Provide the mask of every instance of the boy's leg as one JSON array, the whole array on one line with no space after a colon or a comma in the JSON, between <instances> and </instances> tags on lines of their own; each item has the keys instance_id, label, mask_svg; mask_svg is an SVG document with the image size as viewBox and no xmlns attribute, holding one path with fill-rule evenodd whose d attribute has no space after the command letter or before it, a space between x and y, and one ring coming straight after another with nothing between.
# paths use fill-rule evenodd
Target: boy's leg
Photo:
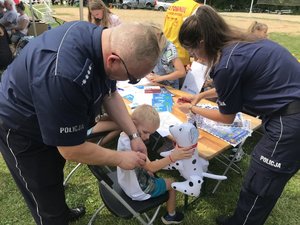
<instances>
[{"instance_id":1,"label":"boy's leg","mask_svg":"<svg viewBox=\"0 0 300 225\"><path fill-rule=\"evenodd\" d=\"M167 211L170 215L174 215L174 214L176 211L176 192L171 186L172 183L174 182L173 179L164 179L166 183L166 189L168 190L169 194L169 198L166 204L167 204Z\"/></svg>"},{"instance_id":2,"label":"boy's leg","mask_svg":"<svg viewBox=\"0 0 300 225\"><path fill-rule=\"evenodd\" d=\"M184 215L180 212L176 211L176 192L171 186L171 185L173 182L173 180L171 179L164 179L166 185L166 189L169 191L169 198L167 202L167 212L161 219L164 224L178 224L182 222L184 218Z\"/></svg>"}]
</instances>

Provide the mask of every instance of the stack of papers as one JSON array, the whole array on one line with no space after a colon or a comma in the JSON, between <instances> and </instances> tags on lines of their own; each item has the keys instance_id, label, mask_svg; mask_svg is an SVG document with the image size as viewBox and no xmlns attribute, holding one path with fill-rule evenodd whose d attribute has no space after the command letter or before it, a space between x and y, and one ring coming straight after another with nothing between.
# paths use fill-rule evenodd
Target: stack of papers
<instances>
[{"instance_id":1,"label":"stack of papers","mask_svg":"<svg viewBox=\"0 0 300 225\"><path fill-rule=\"evenodd\" d=\"M136 108L139 105L146 104L151 105L159 112L170 112L172 111L173 101L172 96L170 93L166 92L161 93L161 88L158 86L143 86L139 85L123 87L118 85L118 91L121 96L131 102L128 106L132 109Z\"/></svg>"},{"instance_id":2,"label":"stack of papers","mask_svg":"<svg viewBox=\"0 0 300 225\"><path fill-rule=\"evenodd\" d=\"M160 120L160 126L158 130L156 131L163 137L167 137L165 136L171 135L169 131L169 127L172 125L181 124L182 122L176 117L171 113L169 112L159 112Z\"/></svg>"},{"instance_id":3,"label":"stack of papers","mask_svg":"<svg viewBox=\"0 0 300 225\"><path fill-rule=\"evenodd\" d=\"M252 131L250 125L251 127L251 123L249 120L245 120L242 115L242 113L237 113L236 117L233 123L231 124L225 124L218 122L213 121L199 115L200 114L193 115L195 114L190 114L188 115L189 119L189 122L194 123L196 124L198 128L200 128L213 135L225 141L235 147L236 146L242 142L249 136L251 136ZM196 105L199 107L206 108L214 110L218 110L218 106L206 105L202 104L204 105Z\"/></svg>"}]
</instances>

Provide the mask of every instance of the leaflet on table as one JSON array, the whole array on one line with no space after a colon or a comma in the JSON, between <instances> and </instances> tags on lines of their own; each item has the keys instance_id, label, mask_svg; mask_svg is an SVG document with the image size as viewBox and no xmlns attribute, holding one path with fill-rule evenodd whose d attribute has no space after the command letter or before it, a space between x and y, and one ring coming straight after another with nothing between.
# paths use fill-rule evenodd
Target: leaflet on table
<instances>
[{"instance_id":1,"label":"leaflet on table","mask_svg":"<svg viewBox=\"0 0 300 225\"><path fill-rule=\"evenodd\" d=\"M159 112L160 120L160 126L157 131L162 137L164 137L170 135L169 128L172 125L181 124L182 122L176 117L171 113L169 112Z\"/></svg>"},{"instance_id":2,"label":"leaflet on table","mask_svg":"<svg viewBox=\"0 0 300 225\"><path fill-rule=\"evenodd\" d=\"M251 121L247 120L243 118L243 114L240 112L238 113L237 113L235 118L232 124L226 124L218 122L212 121L214 123L221 126L229 126L242 127L242 128L247 130L251 130ZM214 105L206 104L198 104L197 107L205 108L210 109L218 110L218 106ZM210 121L212 120L206 119Z\"/></svg>"},{"instance_id":3,"label":"leaflet on table","mask_svg":"<svg viewBox=\"0 0 300 225\"><path fill-rule=\"evenodd\" d=\"M135 108L139 105L144 104L152 105L158 112L164 112L166 111L171 112L172 110L173 103L172 96L169 94L142 94L138 95L135 95L133 100L131 104L129 104L130 108Z\"/></svg>"},{"instance_id":4,"label":"leaflet on table","mask_svg":"<svg viewBox=\"0 0 300 225\"><path fill-rule=\"evenodd\" d=\"M245 120L242 115L242 113L237 113L236 117L233 123L231 124L225 124L218 122L213 121L201 116L198 114L189 114L188 117L188 121L192 123L195 123L198 127L215 136L225 141L235 147L249 136L251 136L252 131L251 128L251 123L249 120ZM219 110L217 106L208 105L204 105L200 104L202 105L196 105L199 107L211 109L215 110Z\"/></svg>"},{"instance_id":5,"label":"leaflet on table","mask_svg":"<svg viewBox=\"0 0 300 225\"><path fill-rule=\"evenodd\" d=\"M186 76L183 84L181 90L192 94L198 94L201 90L205 81L205 75L207 68L208 67L204 65L195 61L194 61L191 66L191 68L188 72Z\"/></svg>"},{"instance_id":6,"label":"leaflet on table","mask_svg":"<svg viewBox=\"0 0 300 225\"><path fill-rule=\"evenodd\" d=\"M171 94L167 93L145 93L145 87L143 86L137 85L139 86L135 86L124 88L122 88L118 87L118 91L122 97L126 99L132 103L128 105L131 109L135 108L139 105L143 104L147 104L151 105L159 112L169 111L170 112L172 111L173 101ZM155 86L152 86L153 90Z\"/></svg>"},{"instance_id":7,"label":"leaflet on table","mask_svg":"<svg viewBox=\"0 0 300 225\"><path fill-rule=\"evenodd\" d=\"M160 93L156 94L157 93L153 94L152 102L152 106L159 112L163 112L167 111L170 112L172 111L173 101L172 96L169 94L162 94Z\"/></svg>"},{"instance_id":8,"label":"leaflet on table","mask_svg":"<svg viewBox=\"0 0 300 225\"><path fill-rule=\"evenodd\" d=\"M142 92L138 94L134 94L134 97L131 104L129 104L130 108L135 108L139 105L145 104L152 105L152 102L153 94L146 94L143 92Z\"/></svg>"},{"instance_id":9,"label":"leaflet on table","mask_svg":"<svg viewBox=\"0 0 300 225\"><path fill-rule=\"evenodd\" d=\"M143 88L140 87L142 86L129 86L131 87L127 87L123 88L119 87L117 89L120 95L124 98L130 101L131 102L133 101L134 97L139 95L143 93L144 92Z\"/></svg>"}]
</instances>

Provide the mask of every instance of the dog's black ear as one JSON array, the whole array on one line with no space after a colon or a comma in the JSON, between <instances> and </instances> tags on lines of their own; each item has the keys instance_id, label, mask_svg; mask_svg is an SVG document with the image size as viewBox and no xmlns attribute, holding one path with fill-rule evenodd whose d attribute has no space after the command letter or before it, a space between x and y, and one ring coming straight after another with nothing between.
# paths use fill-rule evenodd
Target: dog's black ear
<instances>
[{"instance_id":1,"label":"dog's black ear","mask_svg":"<svg viewBox=\"0 0 300 225\"><path fill-rule=\"evenodd\" d=\"M197 128L197 124L195 120L193 123L193 124L195 127L196 128Z\"/></svg>"}]
</instances>

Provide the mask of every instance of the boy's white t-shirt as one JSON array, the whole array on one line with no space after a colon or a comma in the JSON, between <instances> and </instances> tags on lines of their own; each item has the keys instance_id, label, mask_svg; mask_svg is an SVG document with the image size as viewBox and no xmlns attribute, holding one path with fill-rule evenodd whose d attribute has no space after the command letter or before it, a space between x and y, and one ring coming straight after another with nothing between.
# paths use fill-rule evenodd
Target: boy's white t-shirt
<instances>
[{"instance_id":1,"label":"boy's white t-shirt","mask_svg":"<svg viewBox=\"0 0 300 225\"><path fill-rule=\"evenodd\" d=\"M119 167L117 167L117 174L118 182L121 187L126 194L133 200L139 201L143 201L148 199L152 196L151 195L144 193L140 187L136 174L134 170L125 170ZM131 151L130 140L128 136L123 132L119 136L117 150L120 151Z\"/></svg>"}]
</instances>

